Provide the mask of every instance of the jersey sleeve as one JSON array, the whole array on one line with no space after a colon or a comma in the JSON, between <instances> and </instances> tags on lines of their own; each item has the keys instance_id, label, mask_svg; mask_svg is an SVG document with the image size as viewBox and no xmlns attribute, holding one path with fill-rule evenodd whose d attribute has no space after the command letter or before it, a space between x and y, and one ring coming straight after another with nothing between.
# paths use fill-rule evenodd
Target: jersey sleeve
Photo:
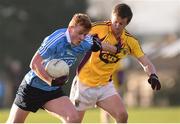
<instances>
[{"instance_id":1,"label":"jersey sleeve","mask_svg":"<svg viewBox=\"0 0 180 124\"><path fill-rule=\"evenodd\" d=\"M144 56L144 53L138 41L139 40L137 40L134 38L130 38L129 41L128 45L130 46L131 51L131 55L135 56L137 58Z\"/></svg>"},{"instance_id":2,"label":"jersey sleeve","mask_svg":"<svg viewBox=\"0 0 180 124\"><path fill-rule=\"evenodd\" d=\"M61 41L61 38L65 35L64 32L60 31L62 30L58 30L56 31L50 35L45 38L42 43L38 50L39 54L41 55L43 59L46 59L53 55L56 51L57 44L60 39Z\"/></svg>"},{"instance_id":3,"label":"jersey sleeve","mask_svg":"<svg viewBox=\"0 0 180 124\"><path fill-rule=\"evenodd\" d=\"M49 42L48 43L49 39L50 38L46 37L41 45L38 50L39 53L43 58L44 59L50 58L48 57L51 56L54 52L55 48L54 50L54 46L53 43Z\"/></svg>"},{"instance_id":4,"label":"jersey sleeve","mask_svg":"<svg viewBox=\"0 0 180 124\"><path fill-rule=\"evenodd\" d=\"M93 44L93 36L89 35L87 35L83 41L81 43L82 51L80 52L84 52L85 50L85 52L91 50L91 48Z\"/></svg>"}]
</instances>

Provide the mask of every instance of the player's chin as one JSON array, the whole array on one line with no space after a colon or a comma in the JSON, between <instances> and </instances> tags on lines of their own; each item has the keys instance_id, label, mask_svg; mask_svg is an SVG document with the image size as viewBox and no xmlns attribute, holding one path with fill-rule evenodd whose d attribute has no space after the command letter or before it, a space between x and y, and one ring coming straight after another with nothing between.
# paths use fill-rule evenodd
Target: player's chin
<instances>
[{"instance_id":1,"label":"player's chin","mask_svg":"<svg viewBox=\"0 0 180 124\"><path fill-rule=\"evenodd\" d=\"M73 46L78 46L80 43L80 41L77 41L71 44L75 45Z\"/></svg>"}]
</instances>

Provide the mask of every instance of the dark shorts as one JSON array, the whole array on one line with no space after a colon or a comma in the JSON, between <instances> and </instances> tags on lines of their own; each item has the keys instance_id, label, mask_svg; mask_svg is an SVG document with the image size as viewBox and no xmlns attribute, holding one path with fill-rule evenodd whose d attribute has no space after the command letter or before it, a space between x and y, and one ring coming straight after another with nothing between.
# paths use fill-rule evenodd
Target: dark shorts
<instances>
[{"instance_id":1,"label":"dark shorts","mask_svg":"<svg viewBox=\"0 0 180 124\"><path fill-rule=\"evenodd\" d=\"M18 89L14 103L20 108L26 111L36 112L39 108L43 108L43 105L47 102L53 99L60 98L58 97L66 96L61 87L56 90L52 91L45 91L31 86L24 82L19 86L19 89ZM24 79L23 81L25 81Z\"/></svg>"}]
</instances>

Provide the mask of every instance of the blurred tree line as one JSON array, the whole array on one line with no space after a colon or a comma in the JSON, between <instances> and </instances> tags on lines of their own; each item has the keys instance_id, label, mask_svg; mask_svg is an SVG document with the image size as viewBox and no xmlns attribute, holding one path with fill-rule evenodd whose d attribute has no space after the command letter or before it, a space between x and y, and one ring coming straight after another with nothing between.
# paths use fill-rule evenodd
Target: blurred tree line
<instances>
[{"instance_id":1,"label":"blurred tree line","mask_svg":"<svg viewBox=\"0 0 180 124\"><path fill-rule=\"evenodd\" d=\"M1 42L0 49L0 59L1 57L0 66L0 72L4 72L8 71L8 67L6 62L7 58L11 58L19 60L22 64L22 70L23 72L22 79L25 73L29 71L29 64L32 57L40 45L43 39L48 35L54 31L59 28L67 27L70 20L75 13L81 12L85 13L87 5L85 0L33 0L29 1L23 0L0 0L0 39L1 37L0 44ZM74 75L75 71L71 71L71 75ZM13 82L19 85L20 82ZM71 67L75 70L75 66ZM70 83L73 77L71 76ZM69 89L67 87L67 92Z\"/></svg>"}]
</instances>

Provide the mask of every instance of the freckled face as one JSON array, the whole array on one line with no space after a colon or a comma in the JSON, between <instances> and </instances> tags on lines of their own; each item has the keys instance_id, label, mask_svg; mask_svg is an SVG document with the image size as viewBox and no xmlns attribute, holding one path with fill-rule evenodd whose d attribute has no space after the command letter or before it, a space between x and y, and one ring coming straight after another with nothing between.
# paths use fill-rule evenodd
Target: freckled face
<instances>
[{"instance_id":1,"label":"freckled face","mask_svg":"<svg viewBox=\"0 0 180 124\"><path fill-rule=\"evenodd\" d=\"M70 39L71 37L72 44L76 46L80 44L81 42L82 41L83 41L85 37L89 32L90 31L86 29L82 26L78 25L77 26L69 27Z\"/></svg>"}]
</instances>

